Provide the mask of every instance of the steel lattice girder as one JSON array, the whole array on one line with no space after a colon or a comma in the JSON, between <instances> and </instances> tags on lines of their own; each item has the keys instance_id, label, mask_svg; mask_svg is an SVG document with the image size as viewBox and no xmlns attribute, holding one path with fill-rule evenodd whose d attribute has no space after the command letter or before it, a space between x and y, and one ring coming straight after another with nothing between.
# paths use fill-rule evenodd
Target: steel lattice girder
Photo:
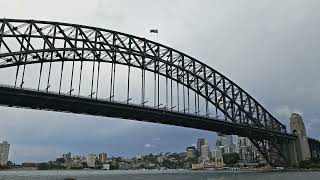
<instances>
[{"instance_id":1,"label":"steel lattice girder","mask_svg":"<svg viewBox=\"0 0 320 180\"><path fill-rule=\"evenodd\" d=\"M263 156L268 163L273 166L290 166L291 161L289 155L290 157L289 147L288 145L290 140L293 140L288 138L289 139L279 137L271 136L267 136L263 138L259 138L249 137L250 140L258 150Z\"/></svg>"},{"instance_id":2,"label":"steel lattice girder","mask_svg":"<svg viewBox=\"0 0 320 180\"><path fill-rule=\"evenodd\" d=\"M251 127L255 127L276 132L287 133L285 125L281 123L243 89L226 77L212 68L201 62L179 51L149 40L131 35L114 31L98 28L72 24L54 22L30 20L0 19L0 68L29 64L60 61L92 61L114 63L126 65L157 73L178 82L197 93L215 106L225 114L225 120L240 124L245 124ZM17 46L11 46L13 40ZM41 44L39 47L39 40Z\"/></svg>"}]
</instances>

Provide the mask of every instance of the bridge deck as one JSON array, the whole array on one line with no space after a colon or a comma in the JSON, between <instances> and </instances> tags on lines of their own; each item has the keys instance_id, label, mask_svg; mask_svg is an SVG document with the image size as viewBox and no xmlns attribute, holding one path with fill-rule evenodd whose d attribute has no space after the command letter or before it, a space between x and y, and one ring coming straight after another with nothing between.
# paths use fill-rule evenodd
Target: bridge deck
<instances>
[{"instance_id":1,"label":"bridge deck","mask_svg":"<svg viewBox=\"0 0 320 180\"><path fill-rule=\"evenodd\" d=\"M295 137L289 134L284 134L246 126L233 123L226 122L222 120L193 115L170 111L165 109L161 109L124 103L119 102L94 99L83 97L73 96L62 94L58 94L39 91L22 89L4 86L0 86L0 104L4 106L17 107L46 110L61 112L65 112L90 115L128 119L156 123L172 125L184 127L200 129L210 131L220 132L226 134L236 134L241 136L252 137L263 139L267 134L277 136L285 137L294 139Z\"/></svg>"}]
</instances>

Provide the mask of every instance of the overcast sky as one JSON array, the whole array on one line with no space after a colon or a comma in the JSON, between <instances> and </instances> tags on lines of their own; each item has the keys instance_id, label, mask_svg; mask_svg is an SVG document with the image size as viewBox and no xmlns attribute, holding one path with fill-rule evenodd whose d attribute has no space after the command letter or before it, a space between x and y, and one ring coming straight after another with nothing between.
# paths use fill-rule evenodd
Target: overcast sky
<instances>
[{"instance_id":1,"label":"overcast sky","mask_svg":"<svg viewBox=\"0 0 320 180\"><path fill-rule=\"evenodd\" d=\"M288 120L292 112L298 112L303 116L309 136L320 139L320 115L319 111L320 89L319 69L320 65L320 20L320 0L199 0L195 1L179 0L164 0L160 1L150 0L92 0L88 1L80 0L9 0L1 3L0 17L47 20L90 25L123 32L156 40L148 31L152 28L159 28L159 42L179 50L196 58L224 74L246 90L282 122L288 124ZM151 152L170 151L183 151L187 145L195 144L197 137L206 137L212 147L216 133L183 128L124 120L70 114L1 107L0 112L0 140L7 140L11 143L10 160L17 162L50 160L68 151L79 154L94 153L104 151L113 156L129 156Z\"/></svg>"}]
</instances>

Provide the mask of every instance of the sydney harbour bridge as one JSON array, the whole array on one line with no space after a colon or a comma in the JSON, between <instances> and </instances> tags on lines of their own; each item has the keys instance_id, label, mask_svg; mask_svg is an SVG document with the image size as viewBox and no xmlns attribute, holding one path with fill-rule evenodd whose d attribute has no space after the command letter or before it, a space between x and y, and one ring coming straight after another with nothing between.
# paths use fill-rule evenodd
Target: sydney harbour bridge
<instances>
[{"instance_id":1,"label":"sydney harbour bridge","mask_svg":"<svg viewBox=\"0 0 320 180\"><path fill-rule=\"evenodd\" d=\"M299 134L288 132L287 128L250 95L238 85L211 67L192 57L170 47L143 38L128 34L100 28L74 24L31 20L7 19L0 19L0 104L4 106L15 107L93 115L165 124L199 129L227 134L233 134L249 138L270 165L275 166L293 166L303 159L299 154L303 148L299 143ZM310 151L313 156L320 157L320 145L319 141L309 138Z\"/></svg>"}]
</instances>

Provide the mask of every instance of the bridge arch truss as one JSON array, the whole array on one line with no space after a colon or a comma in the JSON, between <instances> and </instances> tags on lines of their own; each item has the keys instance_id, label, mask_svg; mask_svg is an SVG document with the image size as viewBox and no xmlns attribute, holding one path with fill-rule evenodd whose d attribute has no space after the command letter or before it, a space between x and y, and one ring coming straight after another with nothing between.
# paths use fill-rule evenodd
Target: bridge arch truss
<instances>
[{"instance_id":1,"label":"bridge arch truss","mask_svg":"<svg viewBox=\"0 0 320 180\"><path fill-rule=\"evenodd\" d=\"M69 93L71 95L74 88L79 88L80 94L81 78L81 74L83 62L92 62L98 64L97 69L94 64L92 71L97 71L99 80L100 67L100 63L111 63L110 96L111 101L114 96L114 88L115 84L114 80L116 65L123 65L128 67L128 84L127 103L129 103L130 97L129 86L130 68L137 68L141 70L141 92L142 92L141 103L142 107L146 101L144 97L145 91L146 72L150 72L154 74L155 88L159 88L159 76L166 78L166 102L163 108L167 111L172 111L172 80L184 88L193 92L205 99L205 115L209 117L209 111L219 111L223 114L222 121L262 130L267 134L274 133L277 140L270 136L265 142L266 136L260 139L250 138L261 151L267 160L271 162L270 153L270 147L277 147L278 151L283 159L286 159L284 153L281 153L280 147L276 145L282 136L287 136L286 126L281 123L257 101L239 86L216 70L194 58L179 51L161 44L139 37L128 34L105 29L74 24L44 21L9 19L0 19L0 70L11 67L16 67L14 89L24 89L24 77L26 66L30 64L41 64L38 85L34 90L39 90L41 76L43 72L43 64L48 63L60 62L62 63L59 91L56 93L60 94L61 82L64 62L81 62L80 77L80 81L78 85L73 84L72 80L75 75L73 71L74 66L72 66L72 74ZM159 92L155 90L155 107L160 109ZM90 99L97 97L98 92L93 92L94 79L92 78ZM195 116L200 111L199 100L195 99ZM50 83L50 69L49 67L47 86L46 91L49 91ZM188 101L184 99L186 95L183 95L183 103L190 107L188 94ZM187 115L189 107L185 107L181 112ZM216 110L209 109L212 104ZM20 84L18 78L21 77Z\"/></svg>"}]
</instances>

